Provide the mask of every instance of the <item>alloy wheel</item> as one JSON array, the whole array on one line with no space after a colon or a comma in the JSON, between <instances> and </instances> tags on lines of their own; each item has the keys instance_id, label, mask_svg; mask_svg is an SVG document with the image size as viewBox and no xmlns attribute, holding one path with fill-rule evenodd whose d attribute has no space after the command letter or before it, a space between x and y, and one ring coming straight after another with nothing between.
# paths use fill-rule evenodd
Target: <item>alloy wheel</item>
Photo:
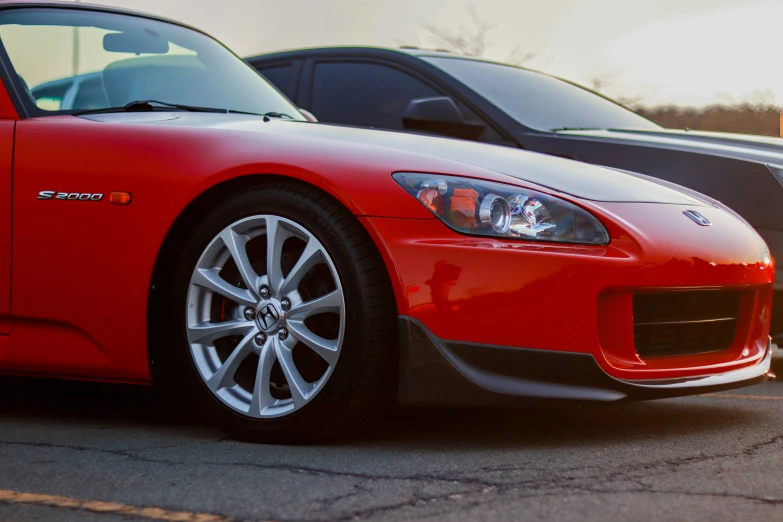
<instances>
[{"instance_id":1,"label":"alloy wheel","mask_svg":"<svg viewBox=\"0 0 783 522\"><path fill-rule=\"evenodd\" d=\"M320 241L301 224L276 215L258 215L239 220L224 228L205 248L192 274L186 307L186 332L191 354L201 377L212 394L236 412L255 418L274 418L290 414L306 406L325 386L339 359L345 331L345 304L342 285L333 261Z\"/></svg>"}]
</instances>

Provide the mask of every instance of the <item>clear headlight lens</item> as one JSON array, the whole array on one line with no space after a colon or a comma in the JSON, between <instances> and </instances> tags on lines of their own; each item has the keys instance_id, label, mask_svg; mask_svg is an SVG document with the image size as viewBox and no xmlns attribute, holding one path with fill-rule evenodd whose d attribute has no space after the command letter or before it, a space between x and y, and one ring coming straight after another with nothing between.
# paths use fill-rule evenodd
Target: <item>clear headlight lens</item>
<instances>
[{"instance_id":1,"label":"clear headlight lens","mask_svg":"<svg viewBox=\"0 0 783 522\"><path fill-rule=\"evenodd\" d=\"M532 190L498 183L451 176L413 173L396 173L393 177L401 186L451 228L461 233L497 237L595 245L608 244L610 239L607 231L597 218L585 210L564 200Z\"/></svg>"}]
</instances>

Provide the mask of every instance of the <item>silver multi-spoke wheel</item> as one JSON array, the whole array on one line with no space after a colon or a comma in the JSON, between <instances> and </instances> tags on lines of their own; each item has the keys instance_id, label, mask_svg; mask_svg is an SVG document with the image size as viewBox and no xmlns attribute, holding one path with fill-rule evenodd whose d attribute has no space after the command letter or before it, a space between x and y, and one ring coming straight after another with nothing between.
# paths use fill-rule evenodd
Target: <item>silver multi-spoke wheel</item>
<instances>
[{"instance_id":1,"label":"silver multi-spoke wheel","mask_svg":"<svg viewBox=\"0 0 783 522\"><path fill-rule=\"evenodd\" d=\"M294 221L275 215L258 215L239 220L222 230L207 246L193 271L188 292L186 318L187 338L195 365L211 393L237 412L256 418L273 418L289 414L305 406L324 388L340 357L345 328L345 301L339 275L326 249L310 231Z\"/></svg>"},{"instance_id":2,"label":"silver multi-spoke wheel","mask_svg":"<svg viewBox=\"0 0 783 522\"><path fill-rule=\"evenodd\" d=\"M212 422L238 438L250 441L286 444L322 440L343 433L354 433L395 394L394 382L397 311L390 277L378 248L360 220L332 197L303 183L269 178L230 194L216 192L192 208L168 241L154 278L150 312L150 364L156 380L189 400Z\"/></svg>"}]
</instances>

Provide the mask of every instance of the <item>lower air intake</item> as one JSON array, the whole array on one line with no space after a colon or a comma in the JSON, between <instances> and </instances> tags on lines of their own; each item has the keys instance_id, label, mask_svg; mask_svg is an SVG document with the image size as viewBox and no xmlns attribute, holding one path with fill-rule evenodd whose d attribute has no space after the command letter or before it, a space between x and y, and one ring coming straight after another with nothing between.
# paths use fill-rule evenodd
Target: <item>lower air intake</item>
<instances>
[{"instance_id":1,"label":"lower air intake","mask_svg":"<svg viewBox=\"0 0 783 522\"><path fill-rule=\"evenodd\" d=\"M722 291L681 291L655 294L634 294L633 301L634 338L636 351L641 358L700 354L725 350L732 345L735 338L738 322L740 299L740 292Z\"/></svg>"}]
</instances>

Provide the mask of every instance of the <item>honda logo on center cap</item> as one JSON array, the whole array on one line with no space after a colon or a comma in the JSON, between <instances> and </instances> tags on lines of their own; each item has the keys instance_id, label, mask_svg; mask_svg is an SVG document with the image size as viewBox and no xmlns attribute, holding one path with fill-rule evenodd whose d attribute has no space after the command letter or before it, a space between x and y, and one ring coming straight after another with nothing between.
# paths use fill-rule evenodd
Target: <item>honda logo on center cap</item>
<instances>
[{"instance_id":1,"label":"honda logo on center cap","mask_svg":"<svg viewBox=\"0 0 783 522\"><path fill-rule=\"evenodd\" d=\"M262 330L267 330L274 326L280 318L279 313L274 305L269 304L262 309L257 315L259 325Z\"/></svg>"},{"instance_id":2,"label":"honda logo on center cap","mask_svg":"<svg viewBox=\"0 0 783 522\"><path fill-rule=\"evenodd\" d=\"M683 212L687 216L692 220L698 224L702 226L710 226L711 222L698 212L692 210L688 210Z\"/></svg>"}]
</instances>

